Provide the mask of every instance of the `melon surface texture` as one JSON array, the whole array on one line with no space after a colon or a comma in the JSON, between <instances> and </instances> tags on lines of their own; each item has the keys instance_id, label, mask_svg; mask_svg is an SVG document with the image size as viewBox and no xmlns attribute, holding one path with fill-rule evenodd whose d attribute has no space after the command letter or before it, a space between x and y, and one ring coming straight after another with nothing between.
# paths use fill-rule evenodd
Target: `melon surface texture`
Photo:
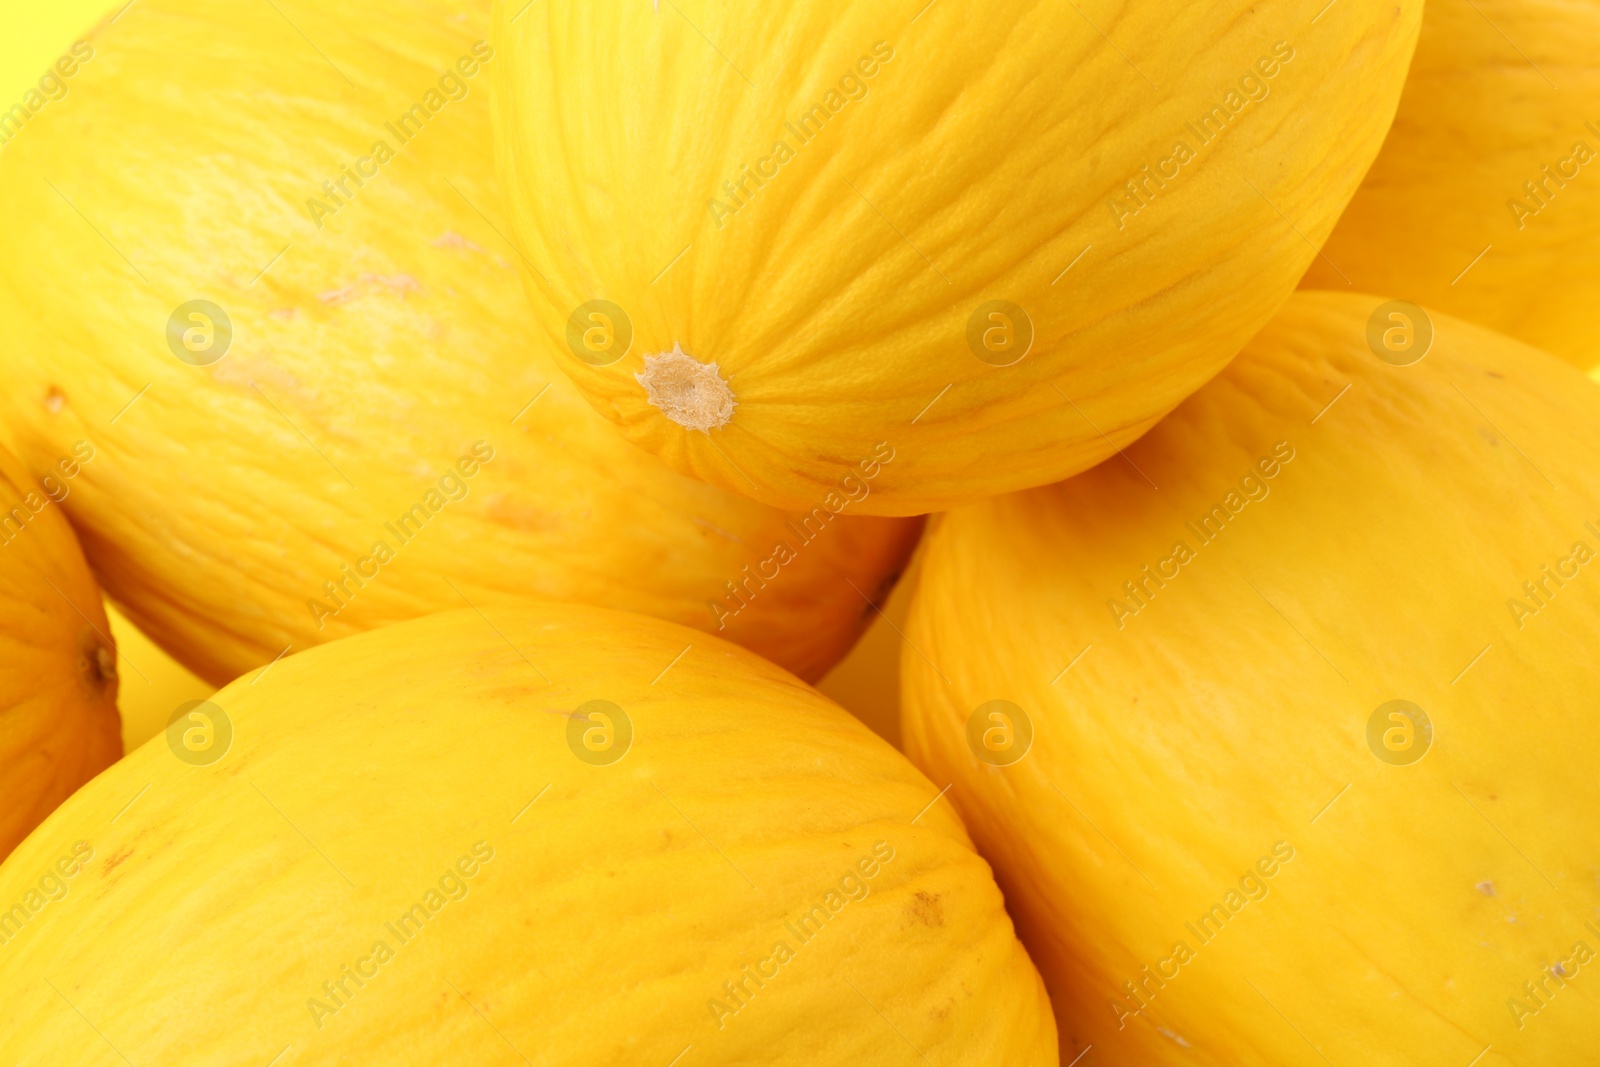
<instances>
[{"instance_id":1,"label":"melon surface texture","mask_svg":"<svg viewBox=\"0 0 1600 1067\"><path fill-rule=\"evenodd\" d=\"M117 709L118 677L116 652L98 588L58 501L70 498L93 451L86 446L63 456L44 479L36 481L13 455L0 448L0 859L6 855L67 796L122 755Z\"/></svg>"},{"instance_id":2,"label":"melon surface texture","mask_svg":"<svg viewBox=\"0 0 1600 1067\"><path fill-rule=\"evenodd\" d=\"M996 871L1022 937L1052 992L1066 1064L1092 1045L1091 1062L1119 1067L1469 1064L1530 1067L1592 1060L1600 987L1599 708L1600 560L1600 388L1562 361L1481 327L1435 313L1431 350L1406 367L1379 360L1366 339L1380 297L1300 292L1231 365L1122 456L1064 483L955 510L940 519L925 548L902 660L906 751L950 796Z\"/></svg>"},{"instance_id":3,"label":"melon surface texture","mask_svg":"<svg viewBox=\"0 0 1600 1067\"><path fill-rule=\"evenodd\" d=\"M1219 0L1184 5L1128 0L1094 6L1015 0L986 4L980 18L954 4L777 2L600 4L561 1L501 7L495 32L497 153L534 307L565 371L626 437L686 473L777 506L808 509L837 491L885 441L896 451L859 511L904 516L1061 479L1112 455L1219 370L1287 298L1377 153L1392 117L1422 14L1418 1L1349 0L1335 5Z\"/></svg>"},{"instance_id":4,"label":"melon surface texture","mask_svg":"<svg viewBox=\"0 0 1600 1067\"><path fill-rule=\"evenodd\" d=\"M936 1063L1056 1067L1056 1035L1043 985L1017 940L990 872L937 787L858 721L787 673L737 647L662 621L573 605L445 613L317 647L224 688L182 732L153 740L72 798L0 868L0 902L23 898L58 861L73 872L67 890L0 947L0 1055L13 1062L119 1063L108 1042L134 1063L268 1063L287 1047L294 1063L416 1065L530 1062L555 1067L683 1062L780 1065Z\"/></svg>"},{"instance_id":5,"label":"melon surface texture","mask_svg":"<svg viewBox=\"0 0 1600 1067\"><path fill-rule=\"evenodd\" d=\"M1384 148L1302 283L1305 287L1389 293L1494 327L1586 369L1600 364L1600 108L1600 5L1570 0L1442 0L1427 6L1415 58Z\"/></svg>"},{"instance_id":6,"label":"melon surface texture","mask_svg":"<svg viewBox=\"0 0 1600 1067\"><path fill-rule=\"evenodd\" d=\"M527 305L493 177L487 77L501 59L487 41L488 3L459 6L430 0L289 7L204 0L143 0L86 37L96 56L75 73L70 94L40 113L0 155L0 198L9 206L0 242L0 315L3 431L37 472L84 438L98 450L65 504L108 591L139 627L212 684L323 641L434 611L533 597L587 602L661 616L732 638L813 679L846 651L917 536L917 525L860 515L876 483L874 466L806 515L785 513L679 475L624 441L563 376Z\"/></svg>"}]
</instances>

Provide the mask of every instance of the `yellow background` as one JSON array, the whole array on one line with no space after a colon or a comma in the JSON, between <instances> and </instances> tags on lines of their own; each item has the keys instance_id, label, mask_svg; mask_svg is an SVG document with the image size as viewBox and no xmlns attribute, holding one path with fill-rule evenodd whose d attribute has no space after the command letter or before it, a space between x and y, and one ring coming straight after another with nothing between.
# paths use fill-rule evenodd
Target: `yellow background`
<instances>
[{"instance_id":1,"label":"yellow background","mask_svg":"<svg viewBox=\"0 0 1600 1067\"><path fill-rule=\"evenodd\" d=\"M8 108L17 102L54 61L102 17L115 12L117 7L102 0L49 0L45 3L25 3L21 0L10 0L0 7L0 108Z\"/></svg>"},{"instance_id":2,"label":"yellow background","mask_svg":"<svg viewBox=\"0 0 1600 1067\"><path fill-rule=\"evenodd\" d=\"M208 698L213 692L213 688L187 671L163 652L129 622L108 602L106 606L118 650L119 702L125 751L131 751L164 730L169 716L181 704L187 701Z\"/></svg>"}]
</instances>

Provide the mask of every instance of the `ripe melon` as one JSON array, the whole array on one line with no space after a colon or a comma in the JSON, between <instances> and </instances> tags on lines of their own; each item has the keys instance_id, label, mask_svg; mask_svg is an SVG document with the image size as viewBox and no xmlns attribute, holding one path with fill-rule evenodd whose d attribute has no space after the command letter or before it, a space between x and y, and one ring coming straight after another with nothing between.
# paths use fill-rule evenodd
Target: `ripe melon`
<instances>
[{"instance_id":1,"label":"ripe melon","mask_svg":"<svg viewBox=\"0 0 1600 1067\"><path fill-rule=\"evenodd\" d=\"M991 864L1054 998L1065 1063L1093 1046L1089 1061L1110 1067L1469 1064L1527 1067L1592 1060L1600 974L1595 825L1600 819L1600 665L1600 389L1563 362L1489 330L1440 314L1426 355L1404 366L1377 358L1366 337L1380 298L1307 291L1296 295L1232 365L1122 456L1064 483L952 511L929 536L902 657L906 750L950 795Z\"/></svg>"},{"instance_id":2,"label":"ripe melon","mask_svg":"<svg viewBox=\"0 0 1600 1067\"><path fill-rule=\"evenodd\" d=\"M897 454L860 510L904 516L1061 479L1112 455L1220 369L1287 298L1375 156L1392 117L1421 16L1420 0L1348 0L1335 4L1214 0L1184 5L1138 0L1088 5L998 0L974 15L960 4L741 0L731 3L578 3L502 4L496 30L498 151L534 307L567 372L606 419L679 470L779 507L813 507L887 441ZM632 339L593 353L574 342L591 329Z\"/></svg>"},{"instance_id":3,"label":"ripe melon","mask_svg":"<svg viewBox=\"0 0 1600 1067\"><path fill-rule=\"evenodd\" d=\"M1600 363L1600 139L1600 6L1569 0L1452 0L1427 5L1416 53L1391 132L1367 177L1302 282L1305 287L1390 293L1492 326L1586 369Z\"/></svg>"},{"instance_id":4,"label":"ripe melon","mask_svg":"<svg viewBox=\"0 0 1600 1067\"><path fill-rule=\"evenodd\" d=\"M4 857L47 815L79 787L122 755L117 706L118 680L116 650L97 587L60 505L77 490L84 460L94 458L86 442L80 450L62 455L42 481L35 481L15 457L0 448L0 858Z\"/></svg>"},{"instance_id":5,"label":"ripe melon","mask_svg":"<svg viewBox=\"0 0 1600 1067\"><path fill-rule=\"evenodd\" d=\"M0 409L19 453L38 470L83 438L99 450L66 505L109 592L142 630L217 685L284 653L431 611L534 597L589 602L657 615L734 638L810 679L848 649L919 532L914 524L863 517L859 501L875 489L873 468L804 515L781 512L679 475L622 440L561 374L527 307L492 174L487 71L501 61L486 42L489 5L414 1L333 5L142 0L87 37L96 55L73 75L71 93L39 113L0 154L0 197L9 207L0 240L0 371L6 379Z\"/></svg>"},{"instance_id":6,"label":"ripe melon","mask_svg":"<svg viewBox=\"0 0 1600 1067\"><path fill-rule=\"evenodd\" d=\"M0 948L0 1057L11 1062L108 1063L111 1045L133 1063L460 1064L769 1064L942 1063L992 1067L1056 1065L1056 1035L1043 985L1015 935L992 877L939 788L859 722L784 671L735 646L656 620L572 604L434 615L289 656L262 676L235 683L76 795L0 868L0 909L28 897L61 862L53 899Z\"/></svg>"}]
</instances>

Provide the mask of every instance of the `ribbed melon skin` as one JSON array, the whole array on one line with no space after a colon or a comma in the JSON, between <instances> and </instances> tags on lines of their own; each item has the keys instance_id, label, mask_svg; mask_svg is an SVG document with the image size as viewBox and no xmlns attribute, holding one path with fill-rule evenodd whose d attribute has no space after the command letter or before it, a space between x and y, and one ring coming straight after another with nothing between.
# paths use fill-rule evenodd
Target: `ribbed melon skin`
<instances>
[{"instance_id":1,"label":"ribbed melon skin","mask_svg":"<svg viewBox=\"0 0 1600 1067\"><path fill-rule=\"evenodd\" d=\"M1388 292L1498 329L1587 370L1600 364L1600 216L1600 165L1600 7L1572 0L1475 0L1428 4L1411 69L1385 146L1301 285L1311 288Z\"/></svg>"},{"instance_id":2,"label":"ribbed melon skin","mask_svg":"<svg viewBox=\"0 0 1600 1067\"><path fill-rule=\"evenodd\" d=\"M1410 367L1382 363L1367 346L1366 326L1382 297L1299 292L1233 364L1124 455L1057 486L1001 497L944 515L930 536L902 652L905 749L949 794L991 863L1056 1006L1065 1063L1093 1046L1085 1061L1122 1067L1468 1063L1529 1067L1591 1060L1599 985L1585 955L1600 948L1600 852L1596 852L1600 603L1600 388L1563 362L1489 330L1435 312L1432 350ZM966 741L969 716L997 698L1021 706L1034 724L1033 748L1010 767L982 764ZM1408 700L1430 717L1433 742L1408 766L1379 757L1408 743L1384 705ZM1193 526L1224 507L1222 531L1203 541ZM1170 565L1181 542L1192 558Z\"/></svg>"},{"instance_id":3,"label":"ribbed melon skin","mask_svg":"<svg viewBox=\"0 0 1600 1067\"><path fill-rule=\"evenodd\" d=\"M996 0L977 17L957 4L738 0L728 3L592 3L504 3L495 32L498 148L513 230L528 254L523 269L543 331L559 344L575 311L598 299L622 308L635 331L630 353L603 367L562 352L561 366L625 436L688 474L781 507L804 507L831 490L883 440L897 451L862 510L908 515L1063 479L1115 453L1218 371L1286 300L1376 155L1392 118L1422 14L1417 0L1344 0L1332 6L1275 0L1117 0L1088 7L1045 0ZM705 385L710 424L671 415L674 392L653 384L652 358L680 351L723 382ZM990 302L1011 303L1033 324L1031 348L1012 313L1013 347L984 349Z\"/></svg>"},{"instance_id":4,"label":"ribbed melon skin","mask_svg":"<svg viewBox=\"0 0 1600 1067\"><path fill-rule=\"evenodd\" d=\"M78 793L0 869L0 901L11 902L81 839L94 853L69 888L0 952L0 1055L17 1061L93 1064L130 1061L195 1064L291 1062L309 1064L596 1063L819 1064L873 1063L1055 1064L1055 1032L1043 986L1014 934L998 890L940 789L852 717L785 672L734 646L658 620L578 606L551 605L515 611L449 612L322 646L226 687L213 699L233 723L233 745L218 762L194 767L158 737ZM567 742L572 713L590 700L612 700L632 720L633 743L617 763L584 763ZM441 901L403 944L389 927L458 864L493 854L459 882L466 895ZM732 1015L711 1008L748 963L769 975ZM324 990L348 965L375 974L337 1003ZM806 943L787 928L821 901L830 910ZM833 907L826 895L874 855L876 862ZM787 963L762 965L781 940L794 951ZM387 941L394 958L373 960L375 942Z\"/></svg>"},{"instance_id":5,"label":"ribbed melon skin","mask_svg":"<svg viewBox=\"0 0 1600 1067\"><path fill-rule=\"evenodd\" d=\"M43 483L33 478L13 455L0 447L0 859L8 853L65 798L123 754L117 712L118 679L116 649L97 586L57 498L69 499L83 467L69 451Z\"/></svg>"},{"instance_id":6,"label":"ribbed melon skin","mask_svg":"<svg viewBox=\"0 0 1600 1067\"><path fill-rule=\"evenodd\" d=\"M846 652L918 534L916 525L864 518L849 504L795 532L790 515L678 475L620 439L562 375L526 304L493 173L489 116L488 1L235 4L226 0L142 0L86 36L94 54L71 79L69 95L43 109L0 153L0 197L9 207L0 242L1 432L36 471L85 438L100 450L66 506L108 591L136 623L187 666L218 686L291 650L435 611L532 597L586 602L665 617L742 642L811 679ZM233 340L218 362L192 366L169 345L168 322L191 300L216 303L232 320ZM782 541L796 556L780 568L766 563Z\"/></svg>"}]
</instances>

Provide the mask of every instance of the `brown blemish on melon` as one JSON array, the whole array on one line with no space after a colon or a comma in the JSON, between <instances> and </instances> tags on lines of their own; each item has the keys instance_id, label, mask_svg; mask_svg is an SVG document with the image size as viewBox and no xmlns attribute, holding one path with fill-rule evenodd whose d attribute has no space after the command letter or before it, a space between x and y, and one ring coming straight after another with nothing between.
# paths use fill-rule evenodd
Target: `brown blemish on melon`
<instances>
[{"instance_id":1,"label":"brown blemish on melon","mask_svg":"<svg viewBox=\"0 0 1600 1067\"><path fill-rule=\"evenodd\" d=\"M944 919L940 894L930 893L925 890L917 890L908 909L912 917L929 927L943 927Z\"/></svg>"}]
</instances>

